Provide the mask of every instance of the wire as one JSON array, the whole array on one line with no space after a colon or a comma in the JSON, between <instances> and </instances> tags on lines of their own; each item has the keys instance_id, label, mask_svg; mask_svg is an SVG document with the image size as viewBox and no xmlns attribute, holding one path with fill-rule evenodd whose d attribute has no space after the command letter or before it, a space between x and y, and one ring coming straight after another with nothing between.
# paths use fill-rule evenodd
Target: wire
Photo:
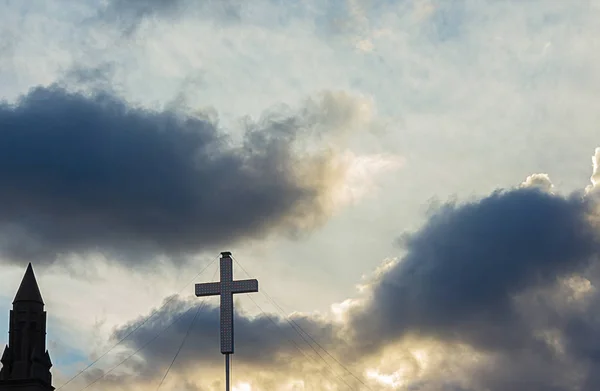
<instances>
[{"instance_id":1,"label":"wire","mask_svg":"<svg viewBox=\"0 0 600 391\"><path fill-rule=\"evenodd\" d=\"M189 334L193 324L195 323L196 319L198 316L202 307L201 304L198 308L194 317L190 323L187 330L185 335L174 357L161 380L157 388L157 391L158 391L166 378L172 367L177 358L180 353L185 342Z\"/></svg>"},{"instance_id":2,"label":"wire","mask_svg":"<svg viewBox=\"0 0 600 391\"><path fill-rule=\"evenodd\" d=\"M307 340L302 333L300 333L288 319L284 313L284 318L287 322L292 328L308 345L327 366L333 375L344 383L348 388L353 389L348 382L335 371L331 365ZM281 327L278 323L273 320L254 300L251 296L247 296L271 322L277 326L275 327ZM318 363L318 360L313 357L308 355L302 351L296 343L288 338L296 347L306 358L310 358ZM250 278L251 276L234 257L234 260Z\"/></svg>"},{"instance_id":3,"label":"wire","mask_svg":"<svg viewBox=\"0 0 600 391\"><path fill-rule=\"evenodd\" d=\"M100 377L96 379L80 390L82 391L88 388L97 382L105 377L114 370L118 367L123 364L150 344L158 338L161 334L172 326L184 316L190 312L194 308L191 308L181 314L173 321L152 338L134 352L128 356L118 364L114 366Z\"/></svg>"},{"instance_id":4,"label":"wire","mask_svg":"<svg viewBox=\"0 0 600 391\"><path fill-rule=\"evenodd\" d=\"M288 319L299 329L305 334L321 349L332 359L347 372L369 390L371 390L365 383L345 366L337 359L331 354L317 341L296 322L292 318L285 315L285 311L265 292L261 292L287 317L285 318Z\"/></svg>"},{"instance_id":5,"label":"wire","mask_svg":"<svg viewBox=\"0 0 600 391\"><path fill-rule=\"evenodd\" d=\"M179 354L182 349L183 345L189 334L191 329L197 318L199 314L201 309L205 303L204 300L201 305L198 306L198 309L193 319L190 324L182 341L174 357L162 379L157 388L158 391L166 378L172 367ZM213 274L212 279L213 281L216 275L219 270L218 264Z\"/></svg>"},{"instance_id":6,"label":"wire","mask_svg":"<svg viewBox=\"0 0 600 391\"><path fill-rule=\"evenodd\" d=\"M281 307L262 289L261 292L270 302L281 311L288 323L290 322L305 334L321 349L330 357L340 366L353 377L365 387L369 390L372 391L364 382L345 366L331 354L307 332L303 330L301 326L297 324L294 320L289 318L289 317ZM251 277L250 273L234 258L232 257L238 266L250 277ZM328 362L313 348L313 349L323 359L326 364ZM301 333L299 333L304 340L305 340ZM307 342L311 348L312 348L311 344Z\"/></svg>"},{"instance_id":7,"label":"wire","mask_svg":"<svg viewBox=\"0 0 600 391\"><path fill-rule=\"evenodd\" d=\"M218 257L217 256L206 266L176 294L162 304L162 306L155 310L141 323L128 333L107 351L101 355L91 363L72 377L67 381L54 390L58 391L74 380L87 370L97 363L104 357L118 346L125 340L157 314L158 314L160 310L166 306L171 302L176 299L178 295L207 269L215 262Z\"/></svg>"},{"instance_id":8,"label":"wire","mask_svg":"<svg viewBox=\"0 0 600 391\"><path fill-rule=\"evenodd\" d=\"M280 325L272 319L272 317L267 314L254 300L251 296L247 296L261 312L264 316L268 319L277 327L279 327L279 329L282 333L283 335L283 332ZM300 353L304 355L305 358L310 359L318 363L318 360L317 360L313 357L305 353L294 340L286 336L286 338L289 342L293 344Z\"/></svg>"},{"instance_id":9,"label":"wire","mask_svg":"<svg viewBox=\"0 0 600 391\"><path fill-rule=\"evenodd\" d=\"M319 353L313 346L308 343L304 337L296 330L292 327L304 340L311 348L325 363L329 368L332 374L338 379L342 381L348 388L353 389L340 375L335 372L331 366ZM290 338L286 337L286 339L292 343L300 353L304 355L305 358L310 359L319 364L319 360L307 354L301 349L297 343ZM254 300L251 296L247 296L257 307L262 313L266 317L277 327L281 330L281 326L270 317Z\"/></svg>"}]
</instances>

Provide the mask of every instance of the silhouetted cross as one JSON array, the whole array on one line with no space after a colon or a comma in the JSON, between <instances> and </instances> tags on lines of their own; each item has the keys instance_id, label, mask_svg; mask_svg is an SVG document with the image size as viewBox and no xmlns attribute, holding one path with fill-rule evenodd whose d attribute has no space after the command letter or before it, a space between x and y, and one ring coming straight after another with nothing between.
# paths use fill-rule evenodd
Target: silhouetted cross
<instances>
[{"instance_id":1,"label":"silhouetted cross","mask_svg":"<svg viewBox=\"0 0 600 391\"><path fill-rule=\"evenodd\" d=\"M195 285L195 295L198 297L220 295L220 322L221 352L224 354L232 354L234 350L233 301L233 294L244 293L258 292L258 281L255 279L239 280L235 281L233 279L232 260L230 252L222 252L220 262L220 282L201 283Z\"/></svg>"}]
</instances>

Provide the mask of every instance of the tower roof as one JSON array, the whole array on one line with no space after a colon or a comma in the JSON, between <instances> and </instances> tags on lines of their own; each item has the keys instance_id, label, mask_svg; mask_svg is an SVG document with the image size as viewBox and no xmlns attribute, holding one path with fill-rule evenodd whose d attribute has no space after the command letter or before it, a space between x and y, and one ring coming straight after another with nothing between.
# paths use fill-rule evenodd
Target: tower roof
<instances>
[{"instance_id":1,"label":"tower roof","mask_svg":"<svg viewBox=\"0 0 600 391\"><path fill-rule=\"evenodd\" d=\"M36 279L33 270L31 263L29 263L21 283L12 304L19 302L36 302L44 304Z\"/></svg>"}]
</instances>

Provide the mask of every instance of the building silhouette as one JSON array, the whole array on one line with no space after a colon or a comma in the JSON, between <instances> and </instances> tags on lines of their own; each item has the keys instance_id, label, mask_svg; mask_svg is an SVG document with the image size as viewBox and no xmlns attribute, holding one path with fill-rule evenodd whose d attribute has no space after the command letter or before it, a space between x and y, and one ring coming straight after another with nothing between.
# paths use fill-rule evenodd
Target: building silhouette
<instances>
[{"instance_id":1,"label":"building silhouette","mask_svg":"<svg viewBox=\"0 0 600 391\"><path fill-rule=\"evenodd\" d=\"M31 263L27 268L24 276L13 301L13 308L10 312L9 337L9 343L5 348L1 358L2 368L0 372L0 391L54 391L50 370L52 365L46 345L46 313L44 309L44 303L37 283Z\"/></svg>"}]
</instances>

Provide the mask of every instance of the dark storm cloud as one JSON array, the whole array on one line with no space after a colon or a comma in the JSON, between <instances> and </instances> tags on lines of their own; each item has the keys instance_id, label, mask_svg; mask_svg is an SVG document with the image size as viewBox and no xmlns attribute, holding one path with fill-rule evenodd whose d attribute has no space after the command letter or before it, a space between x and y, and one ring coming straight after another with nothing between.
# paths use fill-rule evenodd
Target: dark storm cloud
<instances>
[{"instance_id":1,"label":"dark storm cloud","mask_svg":"<svg viewBox=\"0 0 600 391\"><path fill-rule=\"evenodd\" d=\"M488 365L472 370L469 381L477 389L483 388L495 391L526 388L532 390L598 390L600 377L593 375L600 370L599 351L600 322L597 318L599 297L596 292L592 302L585 305L586 310L573 311L574 304L566 300L570 293L561 288L561 282L572 276L584 276L594 284L600 283L598 274L588 272L595 267L600 253L598 229L592 222L599 216L597 199L576 194L566 198L543 191L535 187L500 191L478 201L461 204L449 203L437 209L421 229L399 239L407 254L389 269L380 273L371 286L372 296L366 304L353 310L349 323L359 354L373 353L405 336L434 337L447 343L464 343L492 357Z\"/></svg>"},{"instance_id":2,"label":"dark storm cloud","mask_svg":"<svg viewBox=\"0 0 600 391\"><path fill-rule=\"evenodd\" d=\"M309 229L323 222L328 212L322 198L338 184L339 169L330 169L332 154L318 152L304 153L298 143L307 141L315 121L328 120L315 106L299 115L270 115L256 123L249 123L241 145L233 145L224 132L208 120L173 111L152 111L133 107L112 95L100 92L89 95L71 93L54 86L34 89L15 104L0 103L0 256L11 261L48 263L70 254L83 255L97 251L108 253L124 262L134 262L142 256L160 255L181 256L248 238L262 237L276 229L290 233Z\"/></svg>"},{"instance_id":3,"label":"dark storm cloud","mask_svg":"<svg viewBox=\"0 0 600 391\"><path fill-rule=\"evenodd\" d=\"M207 300L202 303L197 299L192 302L177 298L160 308L148 322L144 324L127 339L125 344L136 350L145 344L160 332L166 329L160 337L146 347L140 354L146 364L139 373L146 378L155 378L156 368L168 366L174 355L174 351L185 336L190 325L192 325L185 346L178 357L178 370L184 371L188 368L195 368L199 363L205 368L222 367L222 358L220 354L219 335L220 320L218 307L209 306ZM297 365L301 366L314 364L318 359L315 353L303 341L293 327L299 327L318 341L327 349L331 349L336 340L335 329L332 325L320 320L300 315L290 317L288 321L276 315L264 313L252 318L236 313L235 318L235 359L238 365L255 368L271 368L290 369ZM141 324L146 317L142 317L116 329L112 337L114 341L120 340Z\"/></svg>"},{"instance_id":4,"label":"dark storm cloud","mask_svg":"<svg viewBox=\"0 0 600 391\"><path fill-rule=\"evenodd\" d=\"M369 306L354 319L357 330L377 338L377 345L393 339L412 329L449 338L457 338L484 346L508 346L522 343L519 331L521 326L512 309L512 297L533 285L547 284L568 273L581 269L598 250L597 236L588 223L589 203L576 195L566 198L530 188L522 188L509 191L497 192L479 201L465 204L446 204L433 213L425 225L418 232L404 236L400 241L407 252L406 256L376 282ZM504 332L507 327L514 331L514 335Z\"/></svg>"}]
</instances>

